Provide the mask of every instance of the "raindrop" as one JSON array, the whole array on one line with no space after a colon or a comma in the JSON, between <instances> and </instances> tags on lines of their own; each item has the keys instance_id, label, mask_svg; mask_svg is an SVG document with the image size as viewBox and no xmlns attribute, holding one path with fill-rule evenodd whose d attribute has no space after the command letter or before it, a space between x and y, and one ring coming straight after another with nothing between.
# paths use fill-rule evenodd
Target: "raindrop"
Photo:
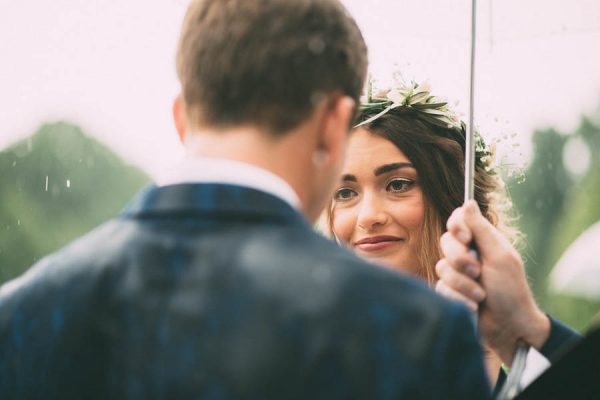
<instances>
[{"instance_id":1,"label":"raindrop","mask_svg":"<svg viewBox=\"0 0 600 400\"><path fill-rule=\"evenodd\" d=\"M21 224L21 222L19 218L17 221L17 225L20 226Z\"/></svg>"},{"instance_id":2,"label":"raindrop","mask_svg":"<svg viewBox=\"0 0 600 400\"><path fill-rule=\"evenodd\" d=\"M537 199L539 200L536 200L535 206L538 210L543 208L543 204L544 205L542 200L541 199Z\"/></svg>"},{"instance_id":3,"label":"raindrop","mask_svg":"<svg viewBox=\"0 0 600 400\"><path fill-rule=\"evenodd\" d=\"M13 161L12 166L13 167L17 166L16 165L16 161Z\"/></svg>"},{"instance_id":4,"label":"raindrop","mask_svg":"<svg viewBox=\"0 0 600 400\"><path fill-rule=\"evenodd\" d=\"M46 176L45 181L45 190L47 193L48 189L48 176Z\"/></svg>"},{"instance_id":5,"label":"raindrop","mask_svg":"<svg viewBox=\"0 0 600 400\"><path fill-rule=\"evenodd\" d=\"M326 46L326 45L322 38L318 37L314 37L309 41L308 46L310 51L315 54L321 54L324 50Z\"/></svg>"},{"instance_id":6,"label":"raindrop","mask_svg":"<svg viewBox=\"0 0 600 400\"><path fill-rule=\"evenodd\" d=\"M326 97L324 93L320 91L318 91L313 93L312 93L310 97L310 101L312 106L315 107L322 102L325 98Z\"/></svg>"},{"instance_id":7,"label":"raindrop","mask_svg":"<svg viewBox=\"0 0 600 400\"><path fill-rule=\"evenodd\" d=\"M67 178L66 183L66 187L69 188L70 188L71 183L69 178L68 180Z\"/></svg>"},{"instance_id":8,"label":"raindrop","mask_svg":"<svg viewBox=\"0 0 600 400\"><path fill-rule=\"evenodd\" d=\"M318 268L312 272L313 279L317 282L320 283L325 283L330 280L331 276L331 272L328 269L324 268Z\"/></svg>"}]
</instances>

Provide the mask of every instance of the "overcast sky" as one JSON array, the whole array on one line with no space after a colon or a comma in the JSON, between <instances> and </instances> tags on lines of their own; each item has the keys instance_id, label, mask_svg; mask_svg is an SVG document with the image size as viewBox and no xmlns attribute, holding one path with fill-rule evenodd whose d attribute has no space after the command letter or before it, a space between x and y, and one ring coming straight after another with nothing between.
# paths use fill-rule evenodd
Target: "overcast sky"
<instances>
[{"instance_id":1,"label":"overcast sky","mask_svg":"<svg viewBox=\"0 0 600 400\"><path fill-rule=\"evenodd\" d=\"M171 103L178 91L174 65L175 44L187 1L99 0L0 0L0 149L29 134L43 123L61 120L71 121L110 146L129 161L142 167L154 176L180 156L181 152L171 120ZM478 27L476 121L487 136L493 137L516 132L524 148L533 129L554 126L563 131L575 129L582 113L590 113L600 106L600 3L596 0L481 0L478 4ZM346 4L359 23L369 46L372 75L385 86L394 70L400 70L406 80L428 81L436 94L446 97L463 112L467 105L470 20L470 0L345 0Z\"/></svg>"}]
</instances>

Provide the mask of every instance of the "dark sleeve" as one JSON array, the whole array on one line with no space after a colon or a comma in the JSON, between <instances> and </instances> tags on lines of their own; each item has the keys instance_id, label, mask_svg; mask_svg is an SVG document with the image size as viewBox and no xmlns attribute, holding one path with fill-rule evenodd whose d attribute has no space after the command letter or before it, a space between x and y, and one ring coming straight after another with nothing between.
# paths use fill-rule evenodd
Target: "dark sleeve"
<instances>
[{"instance_id":1,"label":"dark sleeve","mask_svg":"<svg viewBox=\"0 0 600 400\"><path fill-rule=\"evenodd\" d=\"M578 341L581 337L577 332L555 319L548 315L551 323L551 327L550 336L540 350L540 353L552 362L554 360L564 351L568 350L572 345ZM506 374L501 367L494 390L494 397L498 394L503 385L506 380Z\"/></svg>"},{"instance_id":2,"label":"dark sleeve","mask_svg":"<svg viewBox=\"0 0 600 400\"><path fill-rule=\"evenodd\" d=\"M540 353L546 357L551 362L555 361L561 354L581 339L581 335L574 330L559 321L548 315L551 324L550 335L540 350Z\"/></svg>"},{"instance_id":3,"label":"dark sleeve","mask_svg":"<svg viewBox=\"0 0 600 400\"><path fill-rule=\"evenodd\" d=\"M477 337L474 321L470 313L464 306L454 303L449 306L441 328L440 337L435 346L433 355L434 363L434 370L438 373L431 378L434 389L434 398L447 399L491 399L491 389L484 364L483 352Z\"/></svg>"}]
</instances>

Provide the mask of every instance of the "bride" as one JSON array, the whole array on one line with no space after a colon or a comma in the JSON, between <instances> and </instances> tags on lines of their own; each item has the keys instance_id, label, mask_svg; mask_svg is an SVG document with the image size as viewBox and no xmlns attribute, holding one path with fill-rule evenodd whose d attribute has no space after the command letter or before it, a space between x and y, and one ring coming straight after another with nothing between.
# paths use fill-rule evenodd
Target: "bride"
<instances>
[{"instance_id":1,"label":"bride","mask_svg":"<svg viewBox=\"0 0 600 400\"><path fill-rule=\"evenodd\" d=\"M368 99L361 107L357 125L350 140L340 182L327 213L329 232L339 241L350 247L361 256L397 270L413 274L433 287L438 279L435 270L436 263L441 259L440 240L451 212L463 204L465 137L465 126L446 105L431 95L428 88L414 83ZM486 146L480 134L476 135L475 198L484 216L514 244L520 235L507 213L509 204L502 181L493 165L493 149ZM486 360L489 377L493 384L502 372L500 358L487 349ZM480 289L472 294L472 299L483 300L485 293ZM476 311L475 301L464 301Z\"/></svg>"}]
</instances>

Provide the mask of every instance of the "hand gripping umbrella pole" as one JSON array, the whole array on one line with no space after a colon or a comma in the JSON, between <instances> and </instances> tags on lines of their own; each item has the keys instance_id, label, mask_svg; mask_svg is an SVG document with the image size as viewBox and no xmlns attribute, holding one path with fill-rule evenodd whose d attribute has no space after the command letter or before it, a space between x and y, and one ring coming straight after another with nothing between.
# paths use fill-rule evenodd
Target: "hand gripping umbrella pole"
<instances>
[{"instance_id":1,"label":"hand gripping umbrella pole","mask_svg":"<svg viewBox=\"0 0 600 400\"><path fill-rule=\"evenodd\" d=\"M469 200L474 199L475 152L474 133L474 100L475 78L475 61L476 39L476 0L472 0L471 15L471 36L470 59L469 112L468 125L466 134L465 179L464 197L465 203ZM513 399L521 390L521 380L526 364L526 360L529 347L523 340L518 340L512 366L509 372L505 383L498 395L497 400ZM470 251L478 258L476 246L472 242Z\"/></svg>"}]
</instances>

